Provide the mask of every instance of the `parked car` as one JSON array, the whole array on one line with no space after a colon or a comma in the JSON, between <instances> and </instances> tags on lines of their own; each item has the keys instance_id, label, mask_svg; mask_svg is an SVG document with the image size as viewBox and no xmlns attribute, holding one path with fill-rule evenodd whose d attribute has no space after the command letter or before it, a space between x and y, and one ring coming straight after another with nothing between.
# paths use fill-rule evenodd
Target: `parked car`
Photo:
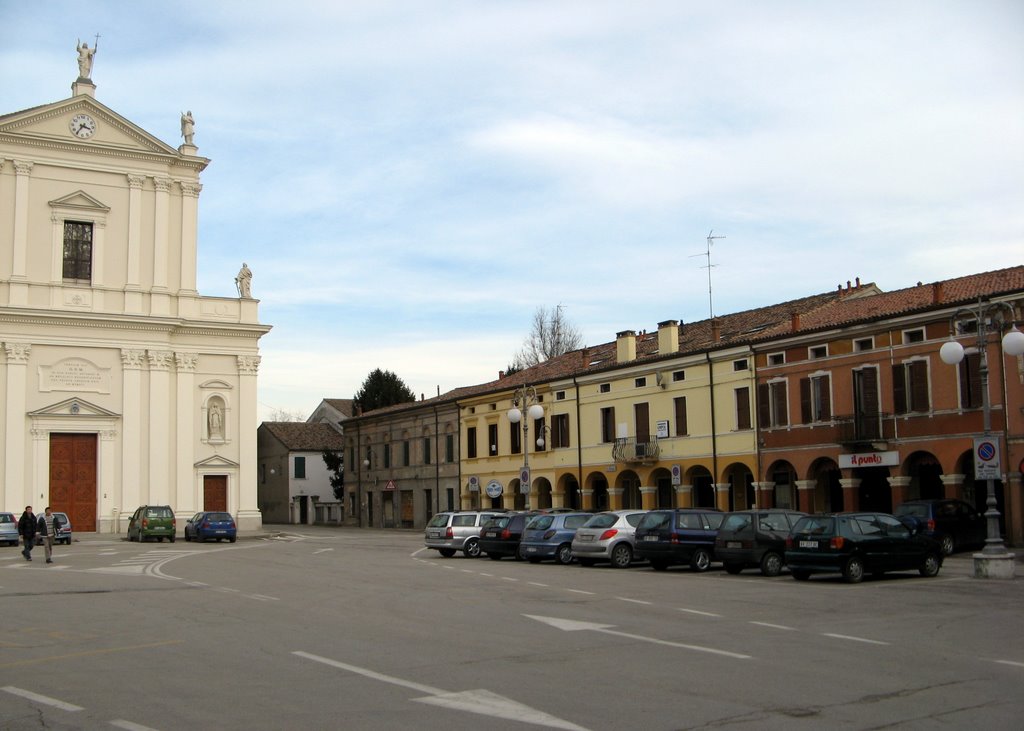
<instances>
[{"instance_id":1,"label":"parked car","mask_svg":"<svg viewBox=\"0 0 1024 731\"><path fill-rule=\"evenodd\" d=\"M598 562L610 562L613 567L624 568L630 566L634 559L634 539L636 527L645 514L645 510L620 510L597 513L590 517L577 531L571 545L573 555L582 566L591 566Z\"/></svg>"},{"instance_id":2,"label":"parked car","mask_svg":"<svg viewBox=\"0 0 1024 731\"><path fill-rule=\"evenodd\" d=\"M645 514L636 528L634 541L637 558L649 560L654 570L665 570L671 565L688 565L696 572L706 571L715 558L714 549L716 535L725 515L714 509L675 509L653 510Z\"/></svg>"},{"instance_id":3,"label":"parked car","mask_svg":"<svg viewBox=\"0 0 1024 731\"><path fill-rule=\"evenodd\" d=\"M184 527L184 537L186 541L196 540L203 543L209 538L214 538L219 542L225 539L232 543L236 542L237 536L237 529L235 521L229 513L216 511L206 511L197 513L187 521Z\"/></svg>"},{"instance_id":4,"label":"parked car","mask_svg":"<svg viewBox=\"0 0 1024 731\"><path fill-rule=\"evenodd\" d=\"M763 576L777 576L785 564L786 540L793 526L805 513L781 509L757 509L734 512L726 515L718 531L715 543L715 556L722 561L726 571L731 574L738 574L745 568L759 567Z\"/></svg>"},{"instance_id":5,"label":"parked car","mask_svg":"<svg viewBox=\"0 0 1024 731\"><path fill-rule=\"evenodd\" d=\"M143 541L149 538L155 538L160 542L167 537L173 544L176 533L176 520L172 509L168 505L158 506L145 505L138 508L130 518L127 532L129 541Z\"/></svg>"},{"instance_id":6,"label":"parked car","mask_svg":"<svg viewBox=\"0 0 1024 731\"><path fill-rule=\"evenodd\" d=\"M839 572L848 583L859 583L867 572L878 577L888 571L918 570L922 576L932 577L938 574L944 559L940 543L920 530L908 526L892 515L881 513L840 513L825 515L805 516L798 521L787 540L786 560L792 576L798 580L807 580L813 572Z\"/></svg>"},{"instance_id":7,"label":"parked car","mask_svg":"<svg viewBox=\"0 0 1024 731\"><path fill-rule=\"evenodd\" d=\"M532 563L536 563L546 559L552 559L565 566L573 561L573 556L571 545L576 531L593 515L587 512L545 514L534 516L526 525L520 545L520 555Z\"/></svg>"},{"instance_id":8,"label":"parked car","mask_svg":"<svg viewBox=\"0 0 1024 731\"><path fill-rule=\"evenodd\" d=\"M491 510L487 511L448 511L439 513L433 516L425 527L425 547L438 550L441 556L448 558L454 556L456 552L461 550L467 558L475 558L481 555L479 536L481 528L491 517L508 512L503 510Z\"/></svg>"},{"instance_id":9,"label":"parked car","mask_svg":"<svg viewBox=\"0 0 1024 731\"><path fill-rule=\"evenodd\" d=\"M55 536L54 534L54 543L70 545L72 541L72 527L68 515L64 512L53 511ZM37 532L36 541L36 545L42 545L43 541L43 536ZM41 514L36 517L42 517Z\"/></svg>"},{"instance_id":10,"label":"parked car","mask_svg":"<svg viewBox=\"0 0 1024 731\"><path fill-rule=\"evenodd\" d=\"M944 555L949 555L957 550L983 546L987 535L987 526L985 517L969 504L961 500L951 499L926 499L903 502L894 512L896 516L909 525L915 524L927 534L940 542Z\"/></svg>"},{"instance_id":11,"label":"parked car","mask_svg":"<svg viewBox=\"0 0 1024 731\"><path fill-rule=\"evenodd\" d=\"M18 519L13 513L5 512L0 512L0 542L10 545L18 545L20 538L17 523Z\"/></svg>"},{"instance_id":12,"label":"parked car","mask_svg":"<svg viewBox=\"0 0 1024 731\"><path fill-rule=\"evenodd\" d=\"M480 550L489 558L495 560L508 556L520 559L519 548L525 526L534 517L539 513L532 512L518 512L494 516L487 521L480 532Z\"/></svg>"}]
</instances>

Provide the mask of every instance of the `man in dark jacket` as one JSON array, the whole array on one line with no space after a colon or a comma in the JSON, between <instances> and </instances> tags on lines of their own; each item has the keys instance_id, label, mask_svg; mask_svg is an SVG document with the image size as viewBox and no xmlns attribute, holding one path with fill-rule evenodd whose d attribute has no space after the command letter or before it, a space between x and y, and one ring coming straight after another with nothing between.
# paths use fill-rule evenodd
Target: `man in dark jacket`
<instances>
[{"instance_id":1,"label":"man in dark jacket","mask_svg":"<svg viewBox=\"0 0 1024 731\"><path fill-rule=\"evenodd\" d=\"M37 518L32 512L32 506L26 506L25 510L18 522L19 533L22 537L24 542L24 548L22 552L26 560L31 561L31 552L35 542L35 538L37 531Z\"/></svg>"}]
</instances>

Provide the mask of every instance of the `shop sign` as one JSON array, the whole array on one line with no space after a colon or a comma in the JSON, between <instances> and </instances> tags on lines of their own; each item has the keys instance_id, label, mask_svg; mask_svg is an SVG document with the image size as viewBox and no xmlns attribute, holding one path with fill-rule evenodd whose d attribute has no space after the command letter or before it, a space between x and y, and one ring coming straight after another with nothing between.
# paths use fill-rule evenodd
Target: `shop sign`
<instances>
[{"instance_id":1,"label":"shop sign","mask_svg":"<svg viewBox=\"0 0 1024 731\"><path fill-rule=\"evenodd\" d=\"M840 454L838 460L840 469L849 469L863 467L899 466L899 455L898 451L886 451L884 452L858 453L850 454Z\"/></svg>"}]
</instances>

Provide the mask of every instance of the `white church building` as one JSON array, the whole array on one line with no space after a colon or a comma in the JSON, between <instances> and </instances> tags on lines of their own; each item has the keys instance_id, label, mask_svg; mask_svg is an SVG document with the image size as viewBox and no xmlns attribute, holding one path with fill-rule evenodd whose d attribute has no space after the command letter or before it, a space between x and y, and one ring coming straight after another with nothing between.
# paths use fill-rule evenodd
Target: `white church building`
<instances>
[{"instance_id":1,"label":"white church building","mask_svg":"<svg viewBox=\"0 0 1024 731\"><path fill-rule=\"evenodd\" d=\"M68 99L0 115L0 509L18 514L29 504L38 512L46 505L69 514L74 530L124 534L132 512L141 504L171 505L180 523L202 509L229 510L243 532L262 525L257 502L257 379L260 337L271 329L258 321L258 301L250 295L251 272L243 265L236 281L239 297L206 297L197 292L197 220L201 173L210 161L198 155L191 112L180 119L184 143L174 149L97 100L91 73L93 50L79 48L79 74Z\"/></svg>"}]
</instances>

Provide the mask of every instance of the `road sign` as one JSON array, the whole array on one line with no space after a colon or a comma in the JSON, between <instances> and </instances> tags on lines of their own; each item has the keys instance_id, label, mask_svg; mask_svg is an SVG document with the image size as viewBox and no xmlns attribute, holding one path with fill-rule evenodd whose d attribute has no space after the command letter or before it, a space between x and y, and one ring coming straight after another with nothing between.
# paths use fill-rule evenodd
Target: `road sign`
<instances>
[{"instance_id":1,"label":"road sign","mask_svg":"<svg viewBox=\"0 0 1024 731\"><path fill-rule=\"evenodd\" d=\"M529 466L523 466L520 471L520 493L529 495L531 483L531 476Z\"/></svg>"},{"instance_id":2,"label":"road sign","mask_svg":"<svg viewBox=\"0 0 1024 731\"><path fill-rule=\"evenodd\" d=\"M999 438L995 436L985 436L974 439L975 480L996 480L1001 479L1001 454Z\"/></svg>"},{"instance_id":3,"label":"road sign","mask_svg":"<svg viewBox=\"0 0 1024 731\"><path fill-rule=\"evenodd\" d=\"M387 490L396 490L396 484L393 479L389 479L384 489Z\"/></svg>"}]
</instances>

